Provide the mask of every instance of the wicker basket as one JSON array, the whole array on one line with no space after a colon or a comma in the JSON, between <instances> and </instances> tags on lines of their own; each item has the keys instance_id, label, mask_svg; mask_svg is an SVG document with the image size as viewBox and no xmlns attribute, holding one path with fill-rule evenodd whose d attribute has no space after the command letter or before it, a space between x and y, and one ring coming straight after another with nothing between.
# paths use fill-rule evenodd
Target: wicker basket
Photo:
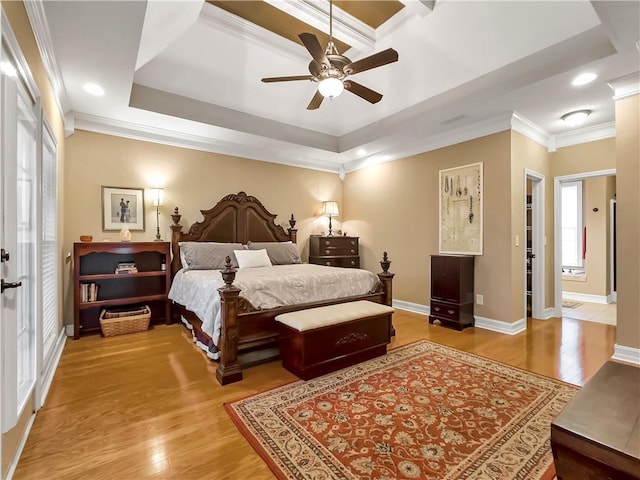
<instances>
[{"instance_id":1,"label":"wicker basket","mask_svg":"<svg viewBox=\"0 0 640 480\"><path fill-rule=\"evenodd\" d=\"M143 307L137 308L133 308L129 310L111 310L103 309L99 318L102 334L106 337L136 332L144 331L148 329L150 321L151 313L149 306L145 305Z\"/></svg>"}]
</instances>

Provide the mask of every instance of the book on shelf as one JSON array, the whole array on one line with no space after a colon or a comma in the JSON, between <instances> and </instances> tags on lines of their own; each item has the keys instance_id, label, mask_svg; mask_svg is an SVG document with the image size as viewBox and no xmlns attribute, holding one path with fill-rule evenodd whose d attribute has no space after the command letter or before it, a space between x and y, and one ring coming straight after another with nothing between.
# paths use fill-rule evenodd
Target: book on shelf
<instances>
[{"instance_id":1,"label":"book on shelf","mask_svg":"<svg viewBox=\"0 0 640 480\"><path fill-rule=\"evenodd\" d=\"M100 285L95 283L83 283L79 286L81 286L81 301L85 303L88 302L94 302L98 300L98 293Z\"/></svg>"},{"instance_id":2,"label":"book on shelf","mask_svg":"<svg viewBox=\"0 0 640 480\"><path fill-rule=\"evenodd\" d=\"M115 274L126 274L137 273L138 271L137 267L135 263L136 262L119 262L116 266L115 270Z\"/></svg>"}]
</instances>

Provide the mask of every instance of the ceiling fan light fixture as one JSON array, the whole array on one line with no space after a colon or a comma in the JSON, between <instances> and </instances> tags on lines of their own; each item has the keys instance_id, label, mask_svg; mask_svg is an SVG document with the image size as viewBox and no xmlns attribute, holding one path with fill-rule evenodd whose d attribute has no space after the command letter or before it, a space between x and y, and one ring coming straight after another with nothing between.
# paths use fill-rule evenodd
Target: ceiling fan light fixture
<instances>
[{"instance_id":1,"label":"ceiling fan light fixture","mask_svg":"<svg viewBox=\"0 0 640 480\"><path fill-rule=\"evenodd\" d=\"M326 98L332 99L338 96L343 92L344 88L344 84L340 79L333 77L329 77L320 81L318 85L318 90L321 95Z\"/></svg>"},{"instance_id":2,"label":"ceiling fan light fixture","mask_svg":"<svg viewBox=\"0 0 640 480\"><path fill-rule=\"evenodd\" d=\"M591 113L591 110L579 110L577 111L571 112L564 115L561 118L565 123L573 127L579 126L586 121L586 120Z\"/></svg>"}]
</instances>

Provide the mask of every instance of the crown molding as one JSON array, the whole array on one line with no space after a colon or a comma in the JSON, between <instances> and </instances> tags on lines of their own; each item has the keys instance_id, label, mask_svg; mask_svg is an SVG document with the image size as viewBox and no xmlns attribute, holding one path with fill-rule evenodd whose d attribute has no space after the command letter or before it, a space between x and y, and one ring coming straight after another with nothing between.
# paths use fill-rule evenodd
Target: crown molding
<instances>
[{"instance_id":1,"label":"crown molding","mask_svg":"<svg viewBox=\"0 0 640 480\"><path fill-rule=\"evenodd\" d=\"M482 120L478 122L438 134L423 137L417 141L409 142L403 139L390 139L394 146L383 151L379 151L373 154L360 159L345 163L345 172L350 172L375 165L408 157L414 155L431 151L507 130L511 128L510 122L512 115L501 115Z\"/></svg>"},{"instance_id":2,"label":"crown molding","mask_svg":"<svg viewBox=\"0 0 640 480\"><path fill-rule=\"evenodd\" d=\"M552 151L556 149L604 139L615 137L615 122L608 122L606 123L587 127L566 132L558 134L552 135L552 140L555 147Z\"/></svg>"},{"instance_id":3,"label":"crown molding","mask_svg":"<svg viewBox=\"0 0 640 480\"><path fill-rule=\"evenodd\" d=\"M75 129L139 140L208 152L297 167L339 174L341 164L314 159L309 155L300 155L286 152L279 141L270 145L268 140L263 139L256 144L234 142L219 140L209 136L196 135L139 123L125 121L76 112L74 116Z\"/></svg>"},{"instance_id":4,"label":"crown molding","mask_svg":"<svg viewBox=\"0 0 640 480\"><path fill-rule=\"evenodd\" d=\"M514 110L511 120L511 129L523 135L533 141L548 148L549 149L550 134L544 129L520 114Z\"/></svg>"},{"instance_id":5,"label":"crown molding","mask_svg":"<svg viewBox=\"0 0 640 480\"><path fill-rule=\"evenodd\" d=\"M633 73L608 82L609 87L614 91L613 99L617 100L640 93L640 70Z\"/></svg>"},{"instance_id":6,"label":"crown molding","mask_svg":"<svg viewBox=\"0 0 640 480\"><path fill-rule=\"evenodd\" d=\"M376 33L374 29L337 7L333 8L333 36L341 41L346 43L357 50L373 50L375 46ZM264 0L270 5L328 34L329 28L329 0L300 0L296 2L284 2L280 0Z\"/></svg>"},{"instance_id":7,"label":"crown molding","mask_svg":"<svg viewBox=\"0 0 640 480\"><path fill-rule=\"evenodd\" d=\"M214 28L223 30L239 39L247 39L272 49L279 53L285 52L301 60L309 61L309 54L303 46L282 37L262 27L230 13L207 2L205 2L201 11L198 21L206 24Z\"/></svg>"},{"instance_id":8,"label":"crown molding","mask_svg":"<svg viewBox=\"0 0 640 480\"><path fill-rule=\"evenodd\" d=\"M57 61L49 28L44 10L44 5L42 0L33 0L23 2L32 28L38 49L49 81L51 85L59 112L64 122L64 115L69 106L69 102L64 81L61 70Z\"/></svg>"}]
</instances>

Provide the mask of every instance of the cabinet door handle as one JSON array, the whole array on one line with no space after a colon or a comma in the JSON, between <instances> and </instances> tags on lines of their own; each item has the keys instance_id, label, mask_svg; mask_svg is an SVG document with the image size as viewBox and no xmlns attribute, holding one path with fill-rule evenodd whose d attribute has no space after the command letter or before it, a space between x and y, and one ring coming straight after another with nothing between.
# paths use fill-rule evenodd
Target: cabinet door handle
<instances>
[{"instance_id":1,"label":"cabinet door handle","mask_svg":"<svg viewBox=\"0 0 640 480\"><path fill-rule=\"evenodd\" d=\"M5 282L3 278L0 281L0 293L4 292L4 290L17 288L22 286L22 282Z\"/></svg>"}]
</instances>

